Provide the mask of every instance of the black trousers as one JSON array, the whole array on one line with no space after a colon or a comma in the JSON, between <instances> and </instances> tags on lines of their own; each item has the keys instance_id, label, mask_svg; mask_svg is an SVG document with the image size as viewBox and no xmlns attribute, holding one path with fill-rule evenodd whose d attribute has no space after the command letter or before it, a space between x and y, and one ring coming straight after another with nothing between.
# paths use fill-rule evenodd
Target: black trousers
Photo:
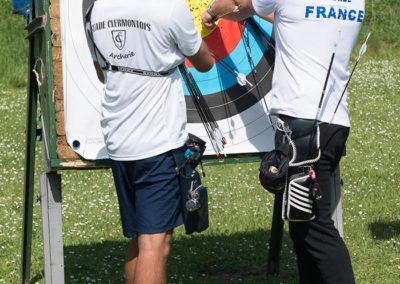
<instances>
[{"instance_id":1,"label":"black trousers","mask_svg":"<svg viewBox=\"0 0 400 284\"><path fill-rule=\"evenodd\" d=\"M332 187L331 177L344 153L345 145L349 132L349 128L337 125L322 123L320 128L321 158L316 166L317 178L321 188L322 198L316 201L317 211L315 220L307 222L289 222L289 232L294 245L294 249L297 259L300 281L301 284L350 284L355 283L350 257L346 246L332 220L331 203L331 185Z\"/></svg>"}]
</instances>

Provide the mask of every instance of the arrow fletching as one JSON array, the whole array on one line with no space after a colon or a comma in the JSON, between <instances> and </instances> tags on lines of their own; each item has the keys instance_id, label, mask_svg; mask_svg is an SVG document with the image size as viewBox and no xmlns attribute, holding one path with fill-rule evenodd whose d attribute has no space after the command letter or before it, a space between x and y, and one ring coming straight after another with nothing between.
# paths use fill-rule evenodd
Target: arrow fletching
<instances>
[{"instance_id":1,"label":"arrow fletching","mask_svg":"<svg viewBox=\"0 0 400 284\"><path fill-rule=\"evenodd\" d=\"M240 72L235 71L238 84L241 86L245 86L247 84L252 87L253 87L253 84L249 82L246 78L246 76L242 73L238 73Z\"/></svg>"},{"instance_id":2,"label":"arrow fletching","mask_svg":"<svg viewBox=\"0 0 400 284\"><path fill-rule=\"evenodd\" d=\"M360 49L357 61L361 59L360 58L364 55L367 50L367 43L369 38L371 34L371 32L369 32L365 41L362 45Z\"/></svg>"}]
</instances>

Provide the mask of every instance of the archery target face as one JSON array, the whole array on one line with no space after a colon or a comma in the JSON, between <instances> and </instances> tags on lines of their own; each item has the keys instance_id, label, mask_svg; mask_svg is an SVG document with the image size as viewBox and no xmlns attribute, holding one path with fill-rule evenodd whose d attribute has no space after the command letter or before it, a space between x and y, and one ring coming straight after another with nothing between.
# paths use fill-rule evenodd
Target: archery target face
<instances>
[{"instance_id":1,"label":"archery target face","mask_svg":"<svg viewBox=\"0 0 400 284\"><path fill-rule=\"evenodd\" d=\"M262 41L248 23L240 23L224 20L218 20L216 29L210 30L203 29L200 18L201 14L207 7L209 1L197 0L186 0L192 13L196 27L211 51L215 56L215 64L209 72L201 73L195 70L187 60L185 63L192 74L219 127L227 141L225 152L229 158L229 154L256 153L272 150L274 133L267 112L268 94L271 88L273 53ZM87 159L106 159L107 155L100 126L100 99L103 87L98 80L93 66L84 31L84 15L93 0L65 0L60 2L62 35L63 61L63 76L65 119L65 129L68 143L79 154ZM215 154L185 84L183 84L187 107L188 123L187 130L207 141L206 156ZM272 32L272 25L258 18L254 18L268 38ZM244 74L250 83L243 86L238 84L235 72Z\"/></svg>"}]
</instances>

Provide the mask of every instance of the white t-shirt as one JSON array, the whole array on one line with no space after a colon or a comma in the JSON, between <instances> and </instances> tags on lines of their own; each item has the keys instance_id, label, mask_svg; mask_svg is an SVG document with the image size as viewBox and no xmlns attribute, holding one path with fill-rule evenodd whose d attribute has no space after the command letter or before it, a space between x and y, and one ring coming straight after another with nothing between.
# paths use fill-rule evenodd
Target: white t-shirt
<instances>
[{"instance_id":1,"label":"white t-shirt","mask_svg":"<svg viewBox=\"0 0 400 284\"><path fill-rule=\"evenodd\" d=\"M298 118L315 119L332 53L335 51L335 55L320 115L318 119L324 122L330 122L350 74L348 68L349 60L360 30L365 13L365 0L252 0L255 11L260 15L267 15L275 11L274 29L276 44L276 52L275 67L272 85L271 112L275 114L283 114ZM350 127L347 103L347 94L345 94L334 118L332 123Z\"/></svg>"},{"instance_id":2,"label":"white t-shirt","mask_svg":"<svg viewBox=\"0 0 400 284\"><path fill-rule=\"evenodd\" d=\"M151 77L119 72L105 71L105 88L102 100L101 125L110 158L117 160L137 160L151 157L182 146L187 138L186 125L186 106L179 72L175 70L172 74L161 77ZM93 40L103 56L113 65L133 68L149 71L166 71L174 68L183 62L185 56L191 56L197 53L202 41L194 25L190 11L183 0L170 0L166 1L152 0L139 1L119 0L97 0L94 5L91 16L91 22ZM91 47L93 60L98 60L102 67L104 63L100 57L95 55Z\"/></svg>"}]
</instances>

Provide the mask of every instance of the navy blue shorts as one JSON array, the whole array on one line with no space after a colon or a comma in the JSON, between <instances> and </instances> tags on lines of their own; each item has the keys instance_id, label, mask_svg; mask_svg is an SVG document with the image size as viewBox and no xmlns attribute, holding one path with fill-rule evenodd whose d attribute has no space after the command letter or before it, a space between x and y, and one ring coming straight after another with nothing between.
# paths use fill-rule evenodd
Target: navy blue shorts
<instances>
[{"instance_id":1,"label":"navy blue shorts","mask_svg":"<svg viewBox=\"0 0 400 284\"><path fill-rule=\"evenodd\" d=\"M112 161L112 168L118 199L122 226L124 236L130 238L137 237L138 234L152 234L165 232L169 231L183 223L181 205L181 196L178 176L175 170L176 166L172 152L167 152L150 158L133 161ZM182 157L184 149L182 146Z\"/></svg>"}]
</instances>

